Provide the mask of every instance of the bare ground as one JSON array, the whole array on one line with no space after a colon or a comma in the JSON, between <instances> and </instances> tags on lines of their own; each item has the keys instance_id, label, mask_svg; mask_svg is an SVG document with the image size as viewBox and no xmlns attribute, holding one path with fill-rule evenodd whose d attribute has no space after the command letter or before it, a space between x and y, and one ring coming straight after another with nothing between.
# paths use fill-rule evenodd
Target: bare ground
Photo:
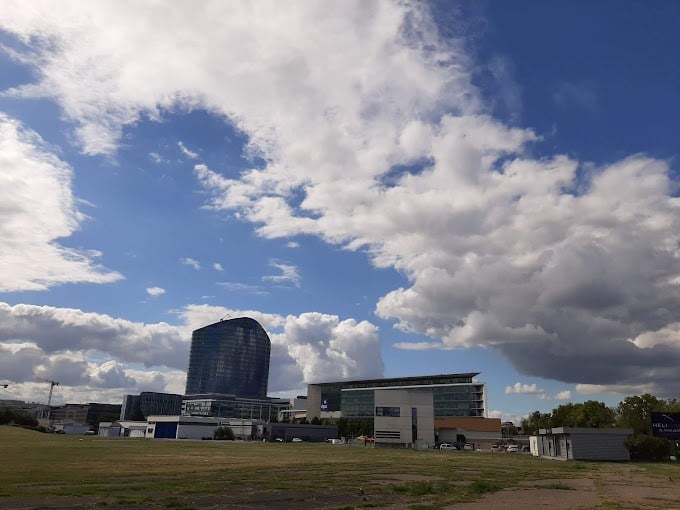
<instances>
[{"instance_id":1,"label":"bare ground","mask_svg":"<svg viewBox=\"0 0 680 510\"><path fill-rule=\"evenodd\" d=\"M560 510L611 509L680 510L680 466L677 479L645 476L637 473L633 464L609 464L596 478L548 479L522 482L519 487L505 490L486 495L476 502L457 504L445 507L445 510L500 510L543 509Z\"/></svg>"}]
</instances>

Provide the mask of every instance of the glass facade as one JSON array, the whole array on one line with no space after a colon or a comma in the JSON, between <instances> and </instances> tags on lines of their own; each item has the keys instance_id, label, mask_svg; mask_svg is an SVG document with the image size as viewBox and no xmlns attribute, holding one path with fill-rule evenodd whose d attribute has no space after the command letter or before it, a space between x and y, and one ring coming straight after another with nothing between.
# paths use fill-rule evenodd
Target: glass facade
<instances>
[{"instance_id":1,"label":"glass facade","mask_svg":"<svg viewBox=\"0 0 680 510\"><path fill-rule=\"evenodd\" d=\"M360 419L370 418L380 415L374 405L374 389L416 389L433 392L434 417L484 417L485 409L484 383L473 382L473 378L479 373L464 373L398 378L337 382L312 385L319 388L321 401L321 411L333 412L342 411L342 417Z\"/></svg>"},{"instance_id":2,"label":"glass facade","mask_svg":"<svg viewBox=\"0 0 680 510\"><path fill-rule=\"evenodd\" d=\"M143 392L139 395L125 395L120 415L120 419L127 420L141 419L148 416L155 415L179 415L181 408L182 396L177 394L172 394L152 392Z\"/></svg>"},{"instance_id":3,"label":"glass facade","mask_svg":"<svg viewBox=\"0 0 680 510\"><path fill-rule=\"evenodd\" d=\"M182 415L189 416L198 416L251 419L270 422L276 420L279 412L290 409L291 405L289 400L281 399L249 399L223 395L218 398L203 398L185 399L182 403Z\"/></svg>"},{"instance_id":4,"label":"glass facade","mask_svg":"<svg viewBox=\"0 0 680 510\"><path fill-rule=\"evenodd\" d=\"M214 393L235 395L241 397L265 399L267 391L270 352L271 346L269 337L258 322L250 318L243 317L218 322L193 331L186 388L186 395Z\"/></svg>"},{"instance_id":5,"label":"glass facade","mask_svg":"<svg viewBox=\"0 0 680 510\"><path fill-rule=\"evenodd\" d=\"M341 395L341 408L343 417L350 419L353 418L374 418L374 391L372 390L361 390L342 392Z\"/></svg>"},{"instance_id":6,"label":"glass facade","mask_svg":"<svg viewBox=\"0 0 680 510\"><path fill-rule=\"evenodd\" d=\"M434 415L437 417L484 417L484 407L483 384L469 384L471 385L453 386L441 386L432 388L433 396Z\"/></svg>"}]
</instances>

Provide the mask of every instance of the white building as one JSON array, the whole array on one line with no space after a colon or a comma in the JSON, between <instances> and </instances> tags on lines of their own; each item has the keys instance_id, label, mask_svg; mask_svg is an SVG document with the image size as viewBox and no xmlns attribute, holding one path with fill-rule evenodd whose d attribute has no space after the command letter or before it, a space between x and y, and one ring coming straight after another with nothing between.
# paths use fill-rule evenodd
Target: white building
<instances>
[{"instance_id":1,"label":"white building","mask_svg":"<svg viewBox=\"0 0 680 510\"><path fill-rule=\"evenodd\" d=\"M633 433L633 429L599 428L556 427L551 429L540 429L536 441L536 451L535 455L548 458L576 460L606 460L613 461L630 460L629 453L624 444L625 439ZM533 451L533 437L530 441Z\"/></svg>"},{"instance_id":2,"label":"white building","mask_svg":"<svg viewBox=\"0 0 680 510\"><path fill-rule=\"evenodd\" d=\"M216 428L226 426L232 430L236 439L256 439L262 436L265 425L263 421L235 418L224 418L189 416L149 416L147 420L145 437L157 439L212 439Z\"/></svg>"}]
</instances>

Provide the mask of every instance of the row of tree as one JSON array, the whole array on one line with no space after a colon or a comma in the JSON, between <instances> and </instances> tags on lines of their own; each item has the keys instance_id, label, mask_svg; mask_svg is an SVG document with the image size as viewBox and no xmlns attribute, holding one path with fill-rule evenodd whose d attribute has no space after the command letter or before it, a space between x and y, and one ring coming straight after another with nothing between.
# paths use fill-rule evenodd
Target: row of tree
<instances>
[{"instance_id":1,"label":"row of tree","mask_svg":"<svg viewBox=\"0 0 680 510\"><path fill-rule=\"evenodd\" d=\"M601 402L592 400L582 403L570 403L561 405L549 413L533 412L526 418L521 423L524 434L536 434L539 429L558 427L611 427L632 428L635 435L651 435L651 420L650 416L652 412L680 412L680 401L676 399L660 399L650 394L627 397L619 403L617 407L611 408Z\"/></svg>"},{"instance_id":2,"label":"row of tree","mask_svg":"<svg viewBox=\"0 0 680 510\"><path fill-rule=\"evenodd\" d=\"M631 428L634 434L625 441L632 460L666 460L671 453L678 454L680 442L672 442L652 436L651 412L680 412L680 401L676 399L660 399L650 394L627 397L613 409L601 402L592 400L582 403L570 403L561 405L549 413L534 412L521 421L524 434L536 434L539 429L558 427L610 427Z\"/></svg>"},{"instance_id":3,"label":"row of tree","mask_svg":"<svg viewBox=\"0 0 680 510\"><path fill-rule=\"evenodd\" d=\"M46 433L47 429L38 425L38 421L34 417L19 411L6 408L0 408L0 425L11 425L35 430Z\"/></svg>"}]
</instances>

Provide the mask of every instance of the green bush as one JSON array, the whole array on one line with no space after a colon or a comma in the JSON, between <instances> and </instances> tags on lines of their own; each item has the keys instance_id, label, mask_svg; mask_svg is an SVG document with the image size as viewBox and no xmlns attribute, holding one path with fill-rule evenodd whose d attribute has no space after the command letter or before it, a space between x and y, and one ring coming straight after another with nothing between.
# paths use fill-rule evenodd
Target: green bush
<instances>
[{"instance_id":1,"label":"green bush","mask_svg":"<svg viewBox=\"0 0 680 510\"><path fill-rule=\"evenodd\" d=\"M626 440L625 445L630 454L631 460L662 461L667 460L670 454L670 448L667 440L647 435L635 435L630 437Z\"/></svg>"},{"instance_id":2,"label":"green bush","mask_svg":"<svg viewBox=\"0 0 680 510\"><path fill-rule=\"evenodd\" d=\"M227 426L222 426L215 429L214 434L214 439L219 440L234 440L235 436L231 428Z\"/></svg>"},{"instance_id":3,"label":"green bush","mask_svg":"<svg viewBox=\"0 0 680 510\"><path fill-rule=\"evenodd\" d=\"M11 424L26 428L34 428L38 426L38 421L33 417L24 413L5 408L0 410L0 424Z\"/></svg>"}]
</instances>

